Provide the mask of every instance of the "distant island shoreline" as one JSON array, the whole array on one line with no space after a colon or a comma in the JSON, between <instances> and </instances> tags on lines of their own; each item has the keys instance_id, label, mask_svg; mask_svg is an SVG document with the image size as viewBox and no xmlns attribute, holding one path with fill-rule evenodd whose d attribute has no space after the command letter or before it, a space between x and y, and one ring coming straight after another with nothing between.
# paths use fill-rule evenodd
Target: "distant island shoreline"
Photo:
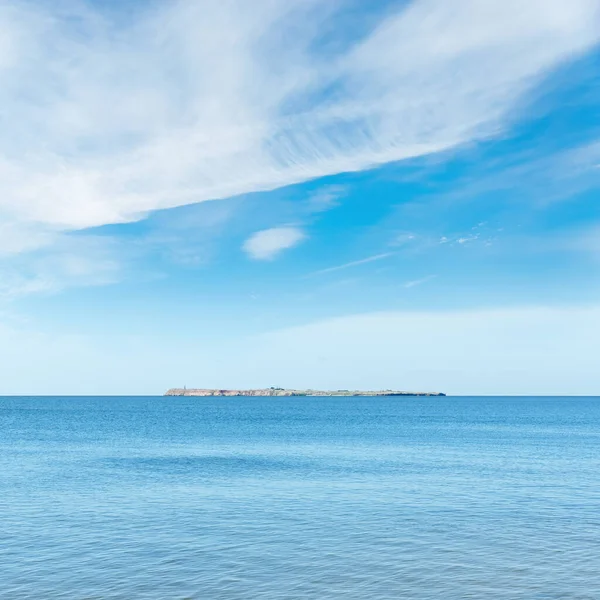
<instances>
[{"instance_id":1,"label":"distant island shoreline","mask_svg":"<svg viewBox=\"0 0 600 600\"><path fill-rule=\"evenodd\" d=\"M247 389L248 390L234 389L213 389L187 388L171 388L163 396L219 397L377 397L382 396L386 397L393 396L445 396L446 394L439 392L416 392L389 390L370 391L350 390L344 390L326 391L309 389L303 390L279 388Z\"/></svg>"}]
</instances>

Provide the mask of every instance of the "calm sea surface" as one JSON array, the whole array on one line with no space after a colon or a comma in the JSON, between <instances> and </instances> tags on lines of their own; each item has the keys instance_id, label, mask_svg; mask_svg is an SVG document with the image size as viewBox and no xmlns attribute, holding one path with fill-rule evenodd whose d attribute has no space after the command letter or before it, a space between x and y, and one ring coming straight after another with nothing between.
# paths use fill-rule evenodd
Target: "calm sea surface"
<instances>
[{"instance_id":1,"label":"calm sea surface","mask_svg":"<svg viewBox=\"0 0 600 600\"><path fill-rule=\"evenodd\" d=\"M337 599L600 599L600 398L381 398L335 399L70 397L66 398L0 398L0 598L5 599Z\"/></svg>"}]
</instances>

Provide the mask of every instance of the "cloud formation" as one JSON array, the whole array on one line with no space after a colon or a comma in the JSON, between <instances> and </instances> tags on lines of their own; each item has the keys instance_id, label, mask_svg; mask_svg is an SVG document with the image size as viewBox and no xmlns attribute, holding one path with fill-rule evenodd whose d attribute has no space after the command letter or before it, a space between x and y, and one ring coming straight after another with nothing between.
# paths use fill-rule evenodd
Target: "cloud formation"
<instances>
[{"instance_id":1,"label":"cloud formation","mask_svg":"<svg viewBox=\"0 0 600 600\"><path fill-rule=\"evenodd\" d=\"M319 275L333 272L361 265L366 264L388 258L396 254L393 252L386 252L375 255L369 256L365 258L330 267L325 268L314 272L309 275Z\"/></svg>"},{"instance_id":2,"label":"cloud formation","mask_svg":"<svg viewBox=\"0 0 600 600\"><path fill-rule=\"evenodd\" d=\"M307 201L307 207L309 212L314 213L321 213L333 209L339 205L339 199L345 194L346 190L345 186L335 185L329 185L323 187L309 197Z\"/></svg>"},{"instance_id":3,"label":"cloud formation","mask_svg":"<svg viewBox=\"0 0 600 600\"><path fill-rule=\"evenodd\" d=\"M296 245L302 241L306 236L301 229L294 227L278 227L257 232L247 239L243 246L243 250L253 259L258 260L271 260L282 251Z\"/></svg>"},{"instance_id":4,"label":"cloud formation","mask_svg":"<svg viewBox=\"0 0 600 600\"><path fill-rule=\"evenodd\" d=\"M0 221L10 224L12 234L0 242L6 252L18 252L51 242L57 232L135 220L154 210L283 186L330 174L357 170L448 149L493 134L507 122L526 92L550 70L590 49L599 40L598 0L492 0L482 3L477 0L419 0L381 13L373 28L349 35L336 24L349 3L322 3L315 0L200 1L188 0L139 6L129 15L111 13L101 4L4 1L0 5L0 106L3 116L3 134L0 143Z\"/></svg>"},{"instance_id":5,"label":"cloud formation","mask_svg":"<svg viewBox=\"0 0 600 600\"><path fill-rule=\"evenodd\" d=\"M110 238L91 235L79 236L75 235L58 238L51 247L42 252L34 252L30 254L14 256L12 260L0 261L0 307L3 300L14 300L33 293L56 293L68 287L106 285L121 280L124 269L124 252L117 242Z\"/></svg>"},{"instance_id":6,"label":"cloud formation","mask_svg":"<svg viewBox=\"0 0 600 600\"><path fill-rule=\"evenodd\" d=\"M419 286L430 281L436 277L436 275L430 275L420 279L408 281L403 285L404 288L409 289L414 287Z\"/></svg>"}]
</instances>

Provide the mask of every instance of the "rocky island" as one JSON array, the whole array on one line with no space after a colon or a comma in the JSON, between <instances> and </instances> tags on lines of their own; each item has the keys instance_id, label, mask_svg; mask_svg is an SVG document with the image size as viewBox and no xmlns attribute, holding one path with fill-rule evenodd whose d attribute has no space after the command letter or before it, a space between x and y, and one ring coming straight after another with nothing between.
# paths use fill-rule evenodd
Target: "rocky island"
<instances>
[{"instance_id":1,"label":"rocky island","mask_svg":"<svg viewBox=\"0 0 600 600\"><path fill-rule=\"evenodd\" d=\"M295 396L300 397L317 397L321 396L330 397L349 397L364 396L368 397L377 396L445 396L445 393L435 392L417 392L386 390L370 391L348 390L325 391L309 389L304 390L277 388L273 387L272 388L239 390L233 389L203 389L187 388L171 388L163 395L168 396L189 396L206 397L221 396L230 397L241 396L264 397L264 396L287 397Z\"/></svg>"}]
</instances>

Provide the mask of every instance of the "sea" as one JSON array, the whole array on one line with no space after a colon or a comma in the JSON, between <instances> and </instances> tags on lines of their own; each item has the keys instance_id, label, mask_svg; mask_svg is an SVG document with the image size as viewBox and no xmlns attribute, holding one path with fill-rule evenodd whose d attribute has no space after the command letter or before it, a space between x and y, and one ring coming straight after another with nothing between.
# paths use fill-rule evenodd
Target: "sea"
<instances>
[{"instance_id":1,"label":"sea","mask_svg":"<svg viewBox=\"0 0 600 600\"><path fill-rule=\"evenodd\" d=\"M448 397L310 398L72 397L0 397L0 598L9 600L264 599L600 600L600 398L570 397Z\"/></svg>"}]
</instances>

